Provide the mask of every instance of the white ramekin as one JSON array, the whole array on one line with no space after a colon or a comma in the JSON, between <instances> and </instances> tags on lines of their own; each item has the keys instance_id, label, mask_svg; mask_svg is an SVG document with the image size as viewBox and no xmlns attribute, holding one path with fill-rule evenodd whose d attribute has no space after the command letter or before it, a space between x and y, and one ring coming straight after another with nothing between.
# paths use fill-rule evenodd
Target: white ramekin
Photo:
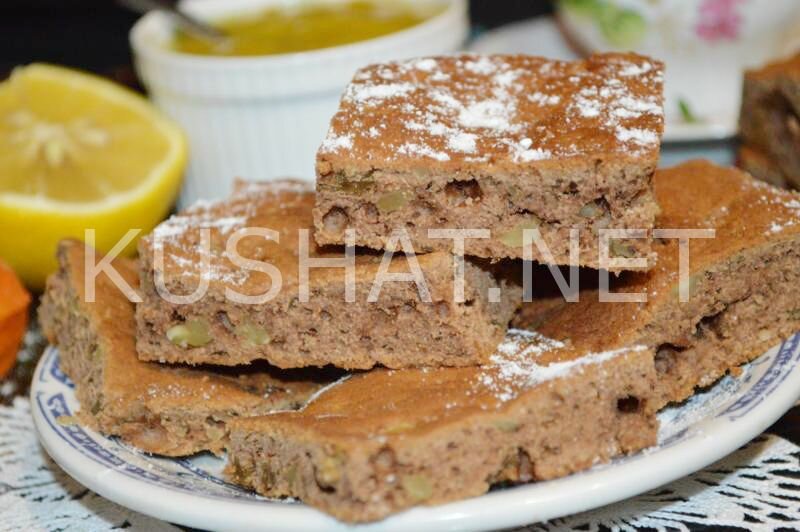
<instances>
[{"instance_id":1,"label":"white ramekin","mask_svg":"<svg viewBox=\"0 0 800 532\"><path fill-rule=\"evenodd\" d=\"M395 59L453 52L465 42L469 27L466 0L448 0L446 11L416 26L387 36L343 46L299 53L258 57L218 57L183 54L170 50L167 45L172 35L173 27L168 16L159 12L151 12L136 23L130 35L137 70L152 99L159 108L183 126L190 141L189 167L178 205L185 206L200 198L218 198L228 196L234 177L264 180L290 176L313 180L315 153L326 132L342 91L358 68L371 63ZM286 4L286 0L190 0L182 4L187 11L199 17L211 20L272 5Z\"/></svg>"}]
</instances>

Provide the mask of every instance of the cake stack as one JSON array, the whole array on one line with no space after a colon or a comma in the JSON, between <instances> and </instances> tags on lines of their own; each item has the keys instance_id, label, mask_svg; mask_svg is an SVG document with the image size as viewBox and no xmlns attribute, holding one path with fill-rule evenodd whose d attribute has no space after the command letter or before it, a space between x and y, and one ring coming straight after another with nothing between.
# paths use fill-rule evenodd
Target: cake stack
<instances>
[{"instance_id":1,"label":"cake stack","mask_svg":"<svg viewBox=\"0 0 800 532\"><path fill-rule=\"evenodd\" d=\"M199 204L167 220L141 242L139 262L104 259L79 242L63 242L58 253L62 270L51 278L40 316L49 339L60 345L63 370L75 381L82 422L153 453L176 456L202 451L227 452L229 479L269 497L295 497L347 522L373 521L415 505L432 505L485 493L493 484L550 480L655 444L658 409L685 398L800 329L800 197L753 181L748 175L700 161L656 172L663 121L661 63L633 54L606 54L571 63L521 56L453 56L375 65L359 71L344 95L317 157L317 194L301 182L239 183L228 200ZM83 264L100 272L92 284Z\"/></svg>"}]
</instances>

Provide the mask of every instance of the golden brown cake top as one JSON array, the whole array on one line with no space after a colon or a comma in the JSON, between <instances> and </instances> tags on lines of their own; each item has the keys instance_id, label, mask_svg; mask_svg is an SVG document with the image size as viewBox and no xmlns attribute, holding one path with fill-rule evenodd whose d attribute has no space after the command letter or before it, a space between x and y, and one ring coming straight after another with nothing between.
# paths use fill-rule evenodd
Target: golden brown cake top
<instances>
[{"instance_id":1,"label":"golden brown cake top","mask_svg":"<svg viewBox=\"0 0 800 532\"><path fill-rule=\"evenodd\" d=\"M698 273L735 258L743 252L800 238L800 194L779 189L757 180L736 169L717 166L707 161L691 161L656 173L654 182L656 197L662 211L655 227L665 229L714 229L715 238L691 239L689 246L689 288ZM538 328L539 332L558 338L565 334L606 338L595 348L602 349L607 345L639 341L643 327L651 323L659 309L679 301L679 251L677 239L664 239L655 243L656 263L650 271L626 274L611 285L611 292L647 293L647 302L611 303L600 302L597 291L583 292L579 303L565 304L560 312L549 307L547 317ZM522 312L540 313L540 309L535 306ZM537 321L535 316L527 316L522 322ZM615 331L614 335L602 335L603 331Z\"/></svg>"},{"instance_id":2,"label":"golden brown cake top","mask_svg":"<svg viewBox=\"0 0 800 532\"><path fill-rule=\"evenodd\" d=\"M248 408L255 413L263 413L295 403L300 404L326 382L310 372L283 372L265 365L237 371L231 370L209 371L197 368L170 366L138 361L135 345L136 324L134 305L104 272L98 275L95 286L95 302L86 302L86 289L84 271L86 248L83 243L71 239L60 242L58 253L60 264L72 293L79 298L79 308L97 339L104 367L103 394L116 413L128 408L138 409L138 405L146 404L155 412L178 408L202 405L203 411ZM135 263L127 259L117 259L111 264L134 290L138 287L138 275ZM99 251L96 255L97 262L103 258Z\"/></svg>"},{"instance_id":3,"label":"golden brown cake top","mask_svg":"<svg viewBox=\"0 0 800 532\"><path fill-rule=\"evenodd\" d=\"M662 211L656 223L659 228L706 228L715 230L715 238L693 240L690 245L690 266L692 273L704 270L713 265L727 260L746 250L787 240L796 240L800 234L800 194L779 189L758 180L735 168L718 166L706 161L693 161L655 173L655 194ZM677 279L678 249L677 240L672 239L660 246L657 262L653 270L637 278L639 283L649 291L651 304L657 304L667 296L663 288L671 285Z\"/></svg>"},{"instance_id":4,"label":"golden brown cake top","mask_svg":"<svg viewBox=\"0 0 800 532\"><path fill-rule=\"evenodd\" d=\"M730 259L743 251L788 240L796 240L800 234L800 194L779 189L758 180L735 168L718 166L706 161L693 161L657 172L654 181L656 197L662 211L656 225L660 228L714 229L715 238L692 240L690 244L690 269L692 273L702 271L714 265ZM665 288L673 286L678 276L678 241L670 238L656 247L657 263L649 273L630 276L635 279L624 289L630 291L637 286L648 289L650 305L657 305L675 294Z\"/></svg>"},{"instance_id":5,"label":"golden brown cake top","mask_svg":"<svg viewBox=\"0 0 800 532\"><path fill-rule=\"evenodd\" d=\"M344 247L320 247L315 243L312 211L316 197L310 184L295 179L269 182L237 182L229 199L218 201L200 201L157 226L151 234L142 239L139 253L163 275L164 284L174 293L182 293L172 286L187 287L185 291L191 292L203 281L207 281L209 293L222 292L229 287L244 295L263 295L273 283L268 273L232 261L226 248L236 235L249 228L273 230L277 233L277 241L271 241L260 235L245 236L234 246L241 259L271 263L281 272L282 290L290 290L299 283L300 247L301 238L308 243L308 256L316 258L345 258ZM356 257L356 281L373 281L381 262L382 254L359 251ZM342 283L344 278L343 268L310 267L309 272L310 284L330 282ZM423 270L430 265L452 264L449 254L439 252L417 256L418 262ZM395 257L390 264L390 272L408 272L407 260ZM210 239L207 245L202 240L205 231Z\"/></svg>"},{"instance_id":6,"label":"golden brown cake top","mask_svg":"<svg viewBox=\"0 0 800 532\"><path fill-rule=\"evenodd\" d=\"M646 350L643 346L626 347L605 352L590 352L574 347L571 342L561 342L549 339L535 332L511 329L487 364L481 367L394 370L378 369L346 377L323 391L299 412L289 412L258 418L237 420L236 427L250 431L271 423L284 421L333 438L371 439L380 442L387 438L414 436L435 429L445 423L483 414L496 415L514 407L517 399L530 392L537 393L556 379L582 374L587 368Z\"/></svg>"},{"instance_id":7,"label":"golden brown cake top","mask_svg":"<svg viewBox=\"0 0 800 532\"><path fill-rule=\"evenodd\" d=\"M779 60L775 61L756 69L746 70L746 76L748 79L761 80L767 80L782 76L791 76L800 80L800 53Z\"/></svg>"},{"instance_id":8,"label":"golden brown cake top","mask_svg":"<svg viewBox=\"0 0 800 532\"><path fill-rule=\"evenodd\" d=\"M467 55L423 58L368 66L358 71L346 91L318 154L318 161L351 168L405 168L423 166L435 169L479 167L517 168L537 164L557 164L565 159L582 159L597 154L657 158L663 127L663 64L636 54L602 54L580 61L566 62L521 55Z\"/></svg>"}]
</instances>

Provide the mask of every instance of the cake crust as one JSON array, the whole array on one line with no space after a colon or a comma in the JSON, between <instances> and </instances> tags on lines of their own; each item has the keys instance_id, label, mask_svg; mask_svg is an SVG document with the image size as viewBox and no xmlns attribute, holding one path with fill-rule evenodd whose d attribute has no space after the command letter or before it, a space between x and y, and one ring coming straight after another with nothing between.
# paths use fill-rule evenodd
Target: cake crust
<instances>
[{"instance_id":1,"label":"cake crust","mask_svg":"<svg viewBox=\"0 0 800 532\"><path fill-rule=\"evenodd\" d=\"M236 422L226 470L232 481L268 496L291 496L347 522L374 521L415 505L433 505L486 493L491 485L554 479L621 455L655 444L657 423L649 396L655 384L652 350L637 345L600 353L590 351L596 339L573 337L568 345L528 331L513 330L487 364L482 367L396 370L379 369L349 377L319 394L304 410Z\"/></svg>"},{"instance_id":2,"label":"cake crust","mask_svg":"<svg viewBox=\"0 0 800 532\"><path fill-rule=\"evenodd\" d=\"M141 360L236 365L263 359L280 368L333 365L348 369L367 369L379 364L394 368L416 366L464 366L482 362L503 338L507 325L522 298L521 287L504 279L501 267L464 261L464 300L454 298L454 257L442 252L415 256L428 294L411 281L385 282L373 302L369 297L381 269L382 253L356 252L354 259L354 300L348 303L344 268L309 268L307 302L301 296L301 231L307 231L308 253L314 259L344 259L345 248L320 247L311 236L314 193L300 182L284 181L268 183L240 183L230 200L195 206L161 224L153 233L140 242L142 301L137 307L137 347ZM282 284L272 300L254 303L232 299L229 289L251 298L268 292L273 282L269 274L234 264L225 248L229 238L243 228L272 229L280 239L276 242L252 235L240 240L235 250L245 259L270 264L279 272ZM160 296L156 284L156 271L170 294L188 294L207 281L206 295L195 301L174 303ZM387 262L389 274L409 274L412 267L402 253ZM199 340L184 343L172 333L184 327L200 327ZM202 245L202 230L210 231L210 245ZM163 255L163 265L156 263L157 252Z\"/></svg>"},{"instance_id":3,"label":"cake crust","mask_svg":"<svg viewBox=\"0 0 800 532\"><path fill-rule=\"evenodd\" d=\"M117 436L146 452L172 456L187 455L202 451L221 453L228 442L228 423L233 417L263 414L273 411L300 407L315 392L336 378L331 372L280 372L265 365L235 370L158 365L139 361L135 349L135 328L134 305L104 272L98 275L95 286L95 302L87 303L84 273L85 245L68 239L59 245L58 255L60 270L51 276L39 312L42 328L49 341L59 347L62 369L76 385L76 394L81 406L78 416L80 421L105 434ZM137 267L129 259L115 259L112 264L123 279L135 290L138 284ZM103 257L97 252L97 261Z\"/></svg>"},{"instance_id":4,"label":"cake crust","mask_svg":"<svg viewBox=\"0 0 800 532\"><path fill-rule=\"evenodd\" d=\"M647 345L657 350L657 406L684 400L698 388L710 385L728 372L735 372L738 366L753 359L800 329L800 194L779 190L732 168L723 168L704 161L695 161L656 172L655 191L662 210L657 224L662 228L714 229L715 238L692 240L689 246L688 301L680 302L678 240L664 239L654 244L658 260L649 272L630 272L611 282L611 292L642 293L647 295L647 303L602 303L596 289L582 290L579 303L552 304L546 320L541 320L540 304L524 305L514 322L518 327L535 325L544 335L559 330L574 330L578 335L614 331L615 337L626 343Z\"/></svg>"},{"instance_id":5,"label":"cake crust","mask_svg":"<svg viewBox=\"0 0 800 532\"><path fill-rule=\"evenodd\" d=\"M567 264L569 231L574 228L581 230L581 265L599 266L597 230L608 227L651 229L657 210L652 194L651 176L656 166L663 127L662 89L663 65L657 61L631 54L604 54L571 63L519 55L433 57L376 65L359 70L347 90L317 156L317 202L314 215L318 243L341 243L345 226L356 229L358 244L382 250L393 228L406 226L418 251L450 250L450 242L428 236L429 228L479 228L491 230L490 238L467 241L466 253L486 258L522 257L521 229L537 227L550 247L556 264ZM648 255L649 240L630 238L625 255ZM547 261L536 249L534 259Z\"/></svg>"}]
</instances>

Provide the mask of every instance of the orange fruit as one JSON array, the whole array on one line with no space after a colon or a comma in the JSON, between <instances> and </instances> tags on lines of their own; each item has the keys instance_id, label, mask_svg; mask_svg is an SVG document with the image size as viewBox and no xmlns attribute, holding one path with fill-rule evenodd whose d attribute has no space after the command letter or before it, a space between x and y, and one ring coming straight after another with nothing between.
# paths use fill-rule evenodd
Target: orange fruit
<instances>
[{"instance_id":1,"label":"orange fruit","mask_svg":"<svg viewBox=\"0 0 800 532\"><path fill-rule=\"evenodd\" d=\"M14 366L19 346L27 328L28 320L28 307L30 303L30 295L25 289L13 270L4 263L0 261L0 378L7 374L10 369Z\"/></svg>"}]
</instances>

